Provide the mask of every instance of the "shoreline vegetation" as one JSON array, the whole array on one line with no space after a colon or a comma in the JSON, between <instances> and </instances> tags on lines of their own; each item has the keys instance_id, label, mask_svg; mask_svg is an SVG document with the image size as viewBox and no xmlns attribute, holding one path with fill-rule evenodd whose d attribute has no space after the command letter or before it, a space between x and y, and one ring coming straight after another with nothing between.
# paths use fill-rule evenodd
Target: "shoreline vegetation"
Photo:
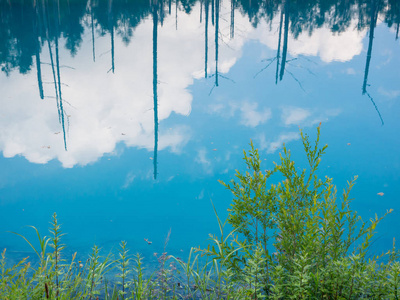
<instances>
[{"instance_id":1,"label":"shoreline vegetation","mask_svg":"<svg viewBox=\"0 0 400 300\"><path fill-rule=\"evenodd\" d=\"M163 253L157 257L159 267L150 276L146 275L142 256L129 251L126 242L121 241L117 255L100 256L100 248L95 245L87 261L77 261L75 253L69 258L64 255L63 235L55 212L52 219L49 237L42 236L34 226L38 239L33 243L20 234L12 232L24 238L37 255L38 263L32 266L26 257L16 264L8 267L6 249L2 250L0 262L0 299L19 299L213 299L399 299L400 277L399 251L394 247L381 255L370 255L369 250L378 224L392 209L383 216L364 221L350 207L351 201L349 194L357 178L350 180L340 199L331 178L319 179L316 173L327 145L320 147L320 126L318 126L315 142L311 144L307 134L300 131L308 164L307 168L300 171L291 158L291 152L284 146L279 161L272 170L262 171L259 153L252 143L249 152L244 151L244 160L247 167L247 172L236 171L235 179L228 183L220 182L234 195L227 220L222 222L214 208L220 231L219 235L210 235L210 245L206 248L192 248L186 262L165 252L169 234L166 240ZM279 184L270 184L268 180L273 176L284 177ZM233 231L227 233L224 224L229 224Z\"/></svg>"}]
</instances>

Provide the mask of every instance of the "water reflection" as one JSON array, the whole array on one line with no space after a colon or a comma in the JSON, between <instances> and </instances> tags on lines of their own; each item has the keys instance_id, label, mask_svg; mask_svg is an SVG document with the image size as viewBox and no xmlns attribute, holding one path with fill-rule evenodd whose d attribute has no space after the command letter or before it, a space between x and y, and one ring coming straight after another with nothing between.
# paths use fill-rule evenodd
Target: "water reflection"
<instances>
[{"instance_id":1,"label":"water reflection","mask_svg":"<svg viewBox=\"0 0 400 300\"><path fill-rule=\"evenodd\" d=\"M159 122L168 118L171 112L186 114L190 113L191 97L186 90L194 80L203 77L213 82L208 94L221 85L224 79L234 82L227 73L240 57L242 47L249 39L255 39L275 50L261 71L273 68L274 80L276 85L288 77L298 83L299 87L305 90L296 72L291 69L295 60L299 61L301 56L320 55L323 62L347 61L361 53L363 33L369 32L364 77L362 83L362 93L370 99L383 123L383 118L374 99L368 91L371 69L375 30L379 19L395 31L395 39L399 38L400 6L396 0L354 0L345 2L332 0L323 2L286 0L282 1L195 0L179 1L166 0L150 1L95 0L81 1L39 0L24 4L13 1L0 0L1 15L0 60L3 72L9 76L15 70L27 75L36 66L37 88L40 99L55 99L59 124L63 137L63 150L73 151L68 144L72 142L69 131L70 116L65 107L82 101L82 97L70 99L64 95L68 81L63 68L68 67L72 59L63 53L65 47L72 57L77 57L86 41L90 41L92 61L99 65L103 56L107 58L107 65L103 71L112 83L112 76L133 76L138 80L144 70L152 70L152 127L150 131L147 119L137 117L136 124L145 134L145 141L129 141L123 132L125 144L153 149L153 177L157 178L158 153L161 144L162 133L159 137ZM178 17L183 19L185 14L191 15L198 11L201 29L191 34L182 35L182 45L201 38L205 57L197 56L201 64L201 71L197 69L197 62L187 62L193 64L181 78L181 82L173 87L158 87L161 81L157 64L160 57L172 57L171 52L161 53L158 46L159 32L163 27L165 37L172 34L172 29L180 31ZM150 24L152 19L152 60L145 60L148 68L138 69L132 63L130 73L123 74L122 65L118 63L119 55L124 51L123 47L138 43L145 48L146 36L137 37L137 32ZM130 92L135 94L135 101L142 101L141 110L135 113L144 115L151 107L145 98L149 95L136 86ZM167 113L158 108L165 98L171 98ZM111 153L120 139L116 139L112 145L105 148ZM169 147L176 147L177 143L183 143L181 137L170 143ZM83 73L89 64L85 63L77 72ZM254 106L242 106L242 112ZM336 43L342 38L342 45L331 46ZM51 80L44 79L50 70ZM249 19L250 24L244 24L243 18ZM350 39L353 44L343 47ZM107 50L103 47L107 39ZM76 119L72 122L84 124ZM96 160L86 158L85 162ZM150 29L146 34L151 37ZM147 136L151 132L151 141ZM144 52L137 55L144 57ZM120 96L127 97L121 92Z\"/></svg>"},{"instance_id":2,"label":"water reflection","mask_svg":"<svg viewBox=\"0 0 400 300\"><path fill-rule=\"evenodd\" d=\"M151 15L153 2L145 1L131 1L115 0L101 1L97 0L77 1L44 0L34 1L29 4L16 1L0 0L1 14L1 59L2 71L9 73L16 67L23 73L29 72L33 63L31 58L37 51L37 38L53 41L55 36L62 36L66 38L65 47L70 51L71 55L75 55L81 46L85 24L90 26L93 49L93 59L95 62L95 33L103 36L108 32L110 36L111 66L110 71L115 71L115 33L122 38L125 45L130 43L135 29L140 23ZM360 0L344 1L332 0L319 2L311 1L299 1L290 0L282 1L230 0L230 38L234 38L235 26L235 10L239 10L241 14L245 14L253 26L257 26L262 20L271 25L276 16L281 20L279 27L280 34L283 24L283 42L282 57L286 56L289 31L296 40L303 31L312 36L313 31L327 25L332 33L342 33L352 27L352 20L357 20L356 26L359 31L369 28L373 29L376 25L378 15L382 17L387 26L395 28L397 40L400 24L400 6L397 0ZM211 24L217 29L219 25L220 0L207 0L165 1L159 0L159 6L160 24L163 25L166 11L171 15L171 8L174 2L176 10L176 26L178 22L178 9L190 14L197 2L201 4L200 23L203 19L202 14L204 9L206 33L208 33L209 6L211 6ZM285 60L283 59L279 77L283 77ZM52 33L42 32L41 27L47 26ZM40 3L44 8L40 17L38 9ZM46 20L53 24L40 23L40 19Z\"/></svg>"},{"instance_id":3,"label":"water reflection","mask_svg":"<svg viewBox=\"0 0 400 300\"><path fill-rule=\"evenodd\" d=\"M73 238L81 236L86 244L98 243L137 236L134 248L146 238L163 243L163 228L173 227L174 239L193 245L203 240L213 230L210 224L216 224L208 199L213 198L219 211L224 212L232 199L218 184L217 179L228 181L236 168L243 166L241 149L247 149L250 138L259 149L267 168L276 159L283 143L288 143L295 157L300 147L298 125L310 133L319 121L323 123L323 140L330 145L321 173L332 176L339 185L356 174L360 175L360 186L354 193L356 209L366 218L380 209L399 208L399 146L398 136L399 91L397 82L398 42L399 5L394 1L365 0L337 1L287 1L225 0L177 1L173 0L103 1L54 0L18 1L0 0L0 83L2 90L0 117L0 150L3 154L0 176L0 198L4 229L19 231L21 224L40 224L45 231L48 216L54 211L65 214L63 219L73 227L65 230ZM382 126L373 104L377 105L386 125ZM83 238L82 228L86 228L87 236L96 236L96 241ZM399 228L398 218L394 217L392 228ZM378 192L384 192L384 198L376 197Z\"/></svg>"},{"instance_id":4,"label":"water reflection","mask_svg":"<svg viewBox=\"0 0 400 300\"><path fill-rule=\"evenodd\" d=\"M34 2L34 10L36 13L36 18L34 18L34 28L37 34L36 64L38 79L38 83L40 98L44 99L43 83L42 83L40 54L39 43L39 23L43 24L44 33L47 43L50 59L50 63L52 71L56 102L57 106L58 118L62 128L64 144L64 149L67 150L66 129L66 120L68 120L68 116L64 110L64 105L62 96L60 67L59 48L58 43L59 39L60 9L59 2L53 4L52 6L46 5L45 0ZM41 23L39 12L40 1L41 3L42 15L42 21ZM53 53L53 48L51 45L51 39L54 39L55 59ZM51 15L48 11L53 7L53 12ZM53 18L53 22L50 22L50 14ZM52 31L54 36L50 37ZM51 32L49 28L54 28Z\"/></svg>"},{"instance_id":5,"label":"water reflection","mask_svg":"<svg viewBox=\"0 0 400 300\"><path fill-rule=\"evenodd\" d=\"M208 70L208 32L209 14L209 0L205 0L204 8L205 12L205 53L204 58L205 56L204 69L204 77L207 78Z\"/></svg>"},{"instance_id":6,"label":"water reflection","mask_svg":"<svg viewBox=\"0 0 400 300\"><path fill-rule=\"evenodd\" d=\"M157 169L158 147L158 91L157 84L158 86L157 67L157 51L158 29L158 17L159 11L158 0L153 0L152 4L153 8L152 14L153 24L153 91L154 109L153 107L154 113L154 148L153 163L154 169L153 173L154 179L157 179Z\"/></svg>"},{"instance_id":7,"label":"water reflection","mask_svg":"<svg viewBox=\"0 0 400 300\"><path fill-rule=\"evenodd\" d=\"M375 108L380 118L382 125L384 125L384 121L378 108L376 104L373 99L367 91L368 79L368 75L370 67L370 63L372 55L373 42L375 29L377 23L379 8L379 6L383 4L383 2L379 0L371 0L370 12L369 19L369 39L366 60L362 90L362 94L368 96ZM396 37L397 40L397 34Z\"/></svg>"}]
</instances>

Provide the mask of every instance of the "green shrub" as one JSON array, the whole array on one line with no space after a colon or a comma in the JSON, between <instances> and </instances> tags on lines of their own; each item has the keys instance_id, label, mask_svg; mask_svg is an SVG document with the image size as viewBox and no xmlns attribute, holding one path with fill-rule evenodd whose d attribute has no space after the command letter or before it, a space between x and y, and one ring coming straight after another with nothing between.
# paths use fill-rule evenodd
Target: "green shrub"
<instances>
[{"instance_id":1,"label":"green shrub","mask_svg":"<svg viewBox=\"0 0 400 300\"><path fill-rule=\"evenodd\" d=\"M228 223L233 227L236 235L227 249L234 254L225 263L225 268L232 268L235 272L238 286L254 287L252 297L256 299L264 297L295 299L319 298L324 299L350 299L373 293L369 282L365 277L367 270L374 280L386 281L390 278L393 282L392 290L397 292L398 284L397 273L383 275L381 270L387 268L395 270L395 263L389 262L389 265L377 265L377 257L367 261L367 254L377 226L384 216L380 218L376 217L365 223L357 213L351 210L349 194L356 178L348 183L348 188L343 191L342 198L338 200L336 187L328 176L321 180L316 174L327 145L319 147L320 127L318 127L315 143L311 146L308 135L300 131L304 148L308 163L308 168L299 171L295 163L291 158L291 153L284 145L279 164L275 163L274 170L262 171L259 152L251 142L250 152L244 151L244 158L247 168L246 172L236 171L236 178L228 183L221 182L233 195L233 202L229 211ZM267 184L274 175L284 179L279 184ZM262 271L254 269L254 259L259 256L261 251L261 256L257 261L256 268L263 267ZM376 287L382 293L388 293L385 289ZM211 250L207 254L216 256Z\"/></svg>"}]
</instances>

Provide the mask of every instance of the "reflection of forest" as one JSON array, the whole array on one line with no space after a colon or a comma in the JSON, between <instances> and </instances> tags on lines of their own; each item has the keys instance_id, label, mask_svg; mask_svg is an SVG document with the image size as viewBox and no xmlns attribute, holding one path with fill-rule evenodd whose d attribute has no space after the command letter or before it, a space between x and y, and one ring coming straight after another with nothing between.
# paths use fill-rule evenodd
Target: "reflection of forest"
<instances>
[{"instance_id":1,"label":"reflection of forest","mask_svg":"<svg viewBox=\"0 0 400 300\"><path fill-rule=\"evenodd\" d=\"M105 1L95 0L45 0L17 1L0 0L0 62L2 70L8 74L11 70L18 68L21 73L26 73L31 69L34 57L38 59L37 54L41 52L39 47L45 47L48 41L54 44L61 37L65 39L65 48L69 50L71 55L75 55L80 47L85 26L92 30L92 36L110 34L113 42L114 34L122 39L124 43L129 44L136 26L145 18L150 18L152 13L151 2L147 0L126 1L122 0L109 0ZM341 32L349 28L352 20L356 20L358 30L376 25L376 15L385 22L388 27L394 27L397 39L399 30L400 18L400 0L351 0L347 1L335 0L316 1L312 0L223 0L230 1L231 13L231 37L234 37L234 21L235 11L248 16L251 23L255 26L263 19L270 23L274 17L283 15L282 63L284 62L285 48L284 39L289 32L296 39L301 32L312 33L314 29L324 26L330 27L333 32ZM158 0L159 21L162 26L164 18L168 14L175 15L177 10L191 13L194 5L199 1L202 8L203 19L210 19L212 27L216 25L215 19L218 12L214 5L220 1L213 0ZM113 56L110 69L114 71ZM95 59L95 50L92 57Z\"/></svg>"}]
</instances>

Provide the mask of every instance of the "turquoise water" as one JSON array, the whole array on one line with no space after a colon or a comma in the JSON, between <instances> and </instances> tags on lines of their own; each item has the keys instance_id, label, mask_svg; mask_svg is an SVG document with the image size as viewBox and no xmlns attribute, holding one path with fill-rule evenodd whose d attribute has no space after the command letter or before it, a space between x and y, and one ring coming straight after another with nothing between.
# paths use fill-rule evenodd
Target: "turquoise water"
<instances>
[{"instance_id":1,"label":"turquoise water","mask_svg":"<svg viewBox=\"0 0 400 300\"><path fill-rule=\"evenodd\" d=\"M0 0L1 27L0 46L1 73L0 148L0 248L6 247L9 255L19 257L32 252L22 239L4 231L17 231L34 239L34 234L24 225L35 225L46 235L52 213L57 211L69 251L86 254L95 242L107 251L125 239L132 252L142 252L149 261L153 253L162 251L167 233L171 230L168 252L184 256L191 246L205 245L209 233L217 233L218 229L211 202L215 205L221 217L226 218L231 196L217 180L232 180L236 169L243 169L242 154L252 140L259 149L267 170L278 158L284 142L302 167L305 159L299 135L299 126L314 137L317 124L322 123L322 143L329 145L319 174L333 177L340 191L353 176L359 175L353 194L353 207L366 220L391 208L395 211L382 222L374 246L376 251L391 248L393 236L399 239L400 212L400 94L399 75L400 65L398 32L400 12L397 1L349 1L345 7L341 1L304 2L256 1L161 1L152 4L147 1L59 1L36 1L37 5Z\"/></svg>"}]
</instances>

